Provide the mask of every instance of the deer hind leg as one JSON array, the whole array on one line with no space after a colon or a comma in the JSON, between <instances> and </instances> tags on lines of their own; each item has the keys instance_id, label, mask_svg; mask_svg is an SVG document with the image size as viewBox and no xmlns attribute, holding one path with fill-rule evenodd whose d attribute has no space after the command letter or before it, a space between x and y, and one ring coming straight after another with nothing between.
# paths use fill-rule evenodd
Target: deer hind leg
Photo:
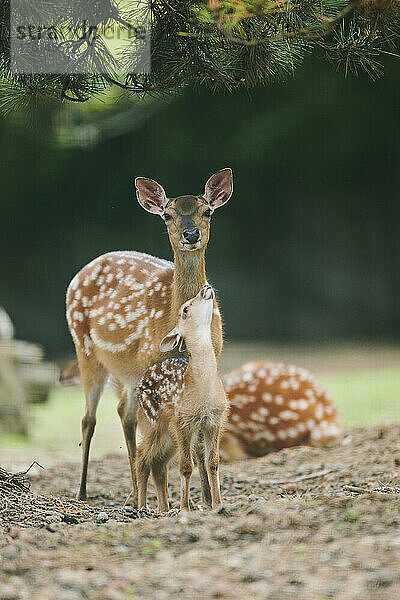
<instances>
[{"instance_id":1,"label":"deer hind leg","mask_svg":"<svg viewBox=\"0 0 400 600\"><path fill-rule=\"evenodd\" d=\"M150 472L150 465L148 459L148 453L146 448L138 447L135 463L136 473L138 492L138 501L137 505L139 509L145 507L147 503L147 487L148 479Z\"/></svg>"},{"instance_id":2,"label":"deer hind leg","mask_svg":"<svg viewBox=\"0 0 400 600\"><path fill-rule=\"evenodd\" d=\"M90 359L80 353L78 357L80 372L86 400L86 411L81 423L82 431L82 468L80 486L78 496L81 500L87 500L87 492L86 487L90 447L96 424L96 415L97 407L103 391L107 374L103 367L93 358Z\"/></svg>"},{"instance_id":3,"label":"deer hind leg","mask_svg":"<svg viewBox=\"0 0 400 600\"><path fill-rule=\"evenodd\" d=\"M213 426L203 427L203 431L205 443L207 472L211 489L212 509L222 505L222 501L220 492L219 475L219 446L220 428Z\"/></svg>"},{"instance_id":4,"label":"deer hind leg","mask_svg":"<svg viewBox=\"0 0 400 600\"><path fill-rule=\"evenodd\" d=\"M205 462L205 455L204 436L202 431L200 431L198 437L195 448L195 453L200 477L202 496L202 502L204 507L211 508L212 504L211 492Z\"/></svg>"},{"instance_id":5,"label":"deer hind leg","mask_svg":"<svg viewBox=\"0 0 400 600\"><path fill-rule=\"evenodd\" d=\"M134 386L131 387L126 389L127 388L118 387L118 393L120 400L117 409L121 422L127 449L132 482L133 505L137 505L138 499L138 492L136 470L135 466L136 454L136 438L137 416L137 407L136 390Z\"/></svg>"},{"instance_id":6,"label":"deer hind leg","mask_svg":"<svg viewBox=\"0 0 400 600\"><path fill-rule=\"evenodd\" d=\"M153 461L151 467L153 477L157 495L158 503L158 509L160 513L168 512L169 507L168 503L167 482L167 457L163 456L157 456Z\"/></svg>"},{"instance_id":7,"label":"deer hind leg","mask_svg":"<svg viewBox=\"0 0 400 600\"><path fill-rule=\"evenodd\" d=\"M189 497L190 481L193 469L193 463L191 453L191 441L192 433L186 428L179 430L178 433L179 455L179 466L181 481L181 491L180 508L183 510L190 510L189 505Z\"/></svg>"}]
</instances>

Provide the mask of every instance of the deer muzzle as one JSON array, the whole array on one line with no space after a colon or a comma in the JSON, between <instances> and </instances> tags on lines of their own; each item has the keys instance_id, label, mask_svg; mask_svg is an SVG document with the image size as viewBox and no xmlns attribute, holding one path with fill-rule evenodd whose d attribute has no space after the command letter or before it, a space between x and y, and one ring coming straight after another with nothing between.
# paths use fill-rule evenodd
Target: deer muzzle
<instances>
[{"instance_id":1,"label":"deer muzzle","mask_svg":"<svg viewBox=\"0 0 400 600\"><path fill-rule=\"evenodd\" d=\"M198 228L194 226L194 228L182 230L184 231L182 233L185 240L185 243L192 244L196 244L200 239L200 232Z\"/></svg>"}]
</instances>

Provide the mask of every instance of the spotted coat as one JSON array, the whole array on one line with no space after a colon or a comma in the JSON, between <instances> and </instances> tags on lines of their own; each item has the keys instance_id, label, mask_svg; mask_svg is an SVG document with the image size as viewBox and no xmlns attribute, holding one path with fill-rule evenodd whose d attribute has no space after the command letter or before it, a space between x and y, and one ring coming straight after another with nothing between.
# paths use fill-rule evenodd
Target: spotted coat
<instances>
[{"instance_id":1,"label":"spotted coat","mask_svg":"<svg viewBox=\"0 0 400 600\"><path fill-rule=\"evenodd\" d=\"M159 412L167 406L178 406L185 387L184 378L188 365L188 359L184 358L176 358L172 357L159 362L151 366L145 373L140 380L137 387L137 394L139 402L147 418L152 424L156 423Z\"/></svg>"},{"instance_id":2,"label":"spotted coat","mask_svg":"<svg viewBox=\"0 0 400 600\"><path fill-rule=\"evenodd\" d=\"M272 450L299 444L326 445L341 437L342 429L337 411L330 396L319 381L304 369L291 365L261 361L246 364L223 377L223 382L231 407L228 424L222 442L222 456L229 460L230 447L238 449L248 456L261 456Z\"/></svg>"}]
</instances>

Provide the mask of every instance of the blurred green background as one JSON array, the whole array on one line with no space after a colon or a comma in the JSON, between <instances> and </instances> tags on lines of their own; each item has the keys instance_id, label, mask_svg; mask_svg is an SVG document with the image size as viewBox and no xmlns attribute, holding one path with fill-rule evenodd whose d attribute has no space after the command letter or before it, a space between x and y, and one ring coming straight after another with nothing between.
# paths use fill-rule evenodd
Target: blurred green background
<instances>
[{"instance_id":1,"label":"blurred green background","mask_svg":"<svg viewBox=\"0 0 400 600\"><path fill-rule=\"evenodd\" d=\"M171 259L171 252L162 221L142 210L134 197L133 178L146 175L159 181L170 196L202 192L206 179L225 165L234 168L235 186L233 200L214 215L207 259L208 278L218 289L226 325L223 371L251 359L267 357L292 362L313 370L331 390L346 426L400 419L400 375L399 360L400 314L399 191L400 181L400 61L390 60L385 67L385 78L374 82L366 77L344 79L327 65L310 58L291 81L253 92L214 96L188 91L177 97L133 101L115 91L85 105L41 103L25 112L14 113L0 120L0 175L2 190L0 205L0 300L16 326L17 337L42 344L51 359L65 360L74 353L64 317L65 290L74 273L95 256L114 249L135 249ZM28 446L71 449L78 459L79 421L83 412L83 396L80 388L54 391L48 403L36 408ZM120 437L114 401L106 400L100 408L98 438L100 451L114 450ZM2 438L9 448L20 439ZM65 429L60 440L59 424Z\"/></svg>"},{"instance_id":2,"label":"blurred green background","mask_svg":"<svg viewBox=\"0 0 400 600\"><path fill-rule=\"evenodd\" d=\"M137 249L165 257L172 256L162 221L141 210L134 196L133 177L140 175L158 179L170 196L202 192L207 177L224 166L233 167L236 188L231 202L214 215L207 259L207 275L219 290L228 339L310 342L349 339L397 340L400 334L400 284L399 221L400 139L399 135L400 61L388 60L384 79L374 82L366 77L344 79L327 65L310 58L291 81L247 94L215 95L187 93L165 100L130 101L118 94L82 106L50 104L0 120L0 175L2 191L0 206L0 261L1 302L14 321L19 337L43 343L50 356L62 356L73 351L64 316L64 296L67 285L77 270L97 255L113 249Z\"/></svg>"}]
</instances>

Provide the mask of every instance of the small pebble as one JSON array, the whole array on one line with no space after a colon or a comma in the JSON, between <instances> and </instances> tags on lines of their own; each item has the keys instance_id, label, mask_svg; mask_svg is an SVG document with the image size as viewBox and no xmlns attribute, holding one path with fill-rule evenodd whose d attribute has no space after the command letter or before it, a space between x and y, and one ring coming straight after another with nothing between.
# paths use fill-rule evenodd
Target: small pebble
<instances>
[{"instance_id":1,"label":"small pebble","mask_svg":"<svg viewBox=\"0 0 400 600\"><path fill-rule=\"evenodd\" d=\"M103 523L108 521L109 519L109 515L105 512L100 512L97 517L97 522L99 523Z\"/></svg>"}]
</instances>

